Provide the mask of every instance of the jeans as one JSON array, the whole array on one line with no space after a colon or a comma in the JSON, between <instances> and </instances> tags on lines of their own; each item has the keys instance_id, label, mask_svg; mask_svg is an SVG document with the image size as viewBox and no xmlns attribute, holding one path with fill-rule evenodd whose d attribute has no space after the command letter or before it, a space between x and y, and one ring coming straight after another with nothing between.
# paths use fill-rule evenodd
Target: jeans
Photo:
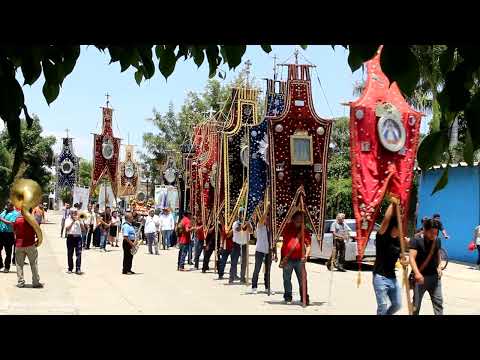
<instances>
[{"instance_id":1,"label":"jeans","mask_svg":"<svg viewBox=\"0 0 480 360\"><path fill-rule=\"evenodd\" d=\"M292 273L294 270L298 281L301 300L303 300L302 271L304 264L299 260L294 260L290 259L284 267L283 270L284 295L284 301L292 301L292 285L291 281ZM308 292L307 293L307 303L308 301ZM306 283L307 278L304 282ZM308 291L308 286L306 290ZM305 275L306 277L306 270Z\"/></svg>"},{"instance_id":2,"label":"jeans","mask_svg":"<svg viewBox=\"0 0 480 360\"><path fill-rule=\"evenodd\" d=\"M188 260L187 258L188 264L192 264L193 253L194 243L195 242L191 241L190 242L188 245L187 251L188 255Z\"/></svg>"},{"instance_id":3,"label":"jeans","mask_svg":"<svg viewBox=\"0 0 480 360\"><path fill-rule=\"evenodd\" d=\"M345 261L345 241L342 239L335 239L335 243L336 255L335 253L336 262L335 267L340 268L342 268Z\"/></svg>"},{"instance_id":4,"label":"jeans","mask_svg":"<svg viewBox=\"0 0 480 360\"><path fill-rule=\"evenodd\" d=\"M154 246L155 254L158 255L158 240L157 233L146 233L147 242L148 246L148 250L150 254L153 254L152 246L153 248Z\"/></svg>"},{"instance_id":5,"label":"jeans","mask_svg":"<svg viewBox=\"0 0 480 360\"><path fill-rule=\"evenodd\" d=\"M93 233L93 225L89 225L88 230L86 241L86 249L89 249L90 247L91 242Z\"/></svg>"},{"instance_id":6,"label":"jeans","mask_svg":"<svg viewBox=\"0 0 480 360\"><path fill-rule=\"evenodd\" d=\"M81 240L82 238L82 248L86 248L86 241L87 235L86 233L82 233Z\"/></svg>"},{"instance_id":7,"label":"jeans","mask_svg":"<svg viewBox=\"0 0 480 360\"><path fill-rule=\"evenodd\" d=\"M443 315L443 299L441 287L441 281L438 277L438 275L424 275L424 284L416 284L414 288L413 302L414 308L413 315L419 315L421 304L425 291L428 291L432 302L434 313L436 315Z\"/></svg>"},{"instance_id":8,"label":"jeans","mask_svg":"<svg viewBox=\"0 0 480 360\"><path fill-rule=\"evenodd\" d=\"M215 249L214 244L215 243L210 243L206 248L204 251L203 264L202 268L202 272L207 272L205 271L209 270L209 264L211 256Z\"/></svg>"},{"instance_id":9,"label":"jeans","mask_svg":"<svg viewBox=\"0 0 480 360\"><path fill-rule=\"evenodd\" d=\"M202 252L203 251L204 241L199 241L198 239L195 243L194 256L194 264L196 269L198 269L199 265L199 259ZM205 257L205 251L204 253L204 259Z\"/></svg>"},{"instance_id":10,"label":"jeans","mask_svg":"<svg viewBox=\"0 0 480 360\"><path fill-rule=\"evenodd\" d=\"M373 285L375 293L377 304L377 315L392 315L399 311L401 307L401 289L396 278L388 278L384 276L377 274L373 274Z\"/></svg>"},{"instance_id":11,"label":"jeans","mask_svg":"<svg viewBox=\"0 0 480 360\"><path fill-rule=\"evenodd\" d=\"M25 285L23 266L24 268L25 257L27 257L31 268L32 276L32 284L35 286L40 284L40 279L38 271L38 251L35 245L33 245L28 247L16 248L16 267L18 283L20 285Z\"/></svg>"},{"instance_id":12,"label":"jeans","mask_svg":"<svg viewBox=\"0 0 480 360\"><path fill-rule=\"evenodd\" d=\"M93 232L93 246L95 247L99 247L100 243L100 233L101 235L100 229L98 226Z\"/></svg>"},{"instance_id":13,"label":"jeans","mask_svg":"<svg viewBox=\"0 0 480 360\"><path fill-rule=\"evenodd\" d=\"M0 232L0 264L0 268L4 266L6 270L10 269L10 265L12 261L12 254L14 246L15 240L14 233L12 232ZM6 257L4 263L1 256L1 252L3 248L5 249ZM12 263L15 264L15 262Z\"/></svg>"},{"instance_id":14,"label":"jeans","mask_svg":"<svg viewBox=\"0 0 480 360\"><path fill-rule=\"evenodd\" d=\"M106 249L106 247L107 233L105 232L101 232L100 235L100 248L102 249Z\"/></svg>"},{"instance_id":15,"label":"jeans","mask_svg":"<svg viewBox=\"0 0 480 360\"><path fill-rule=\"evenodd\" d=\"M220 257L218 269L218 274L220 278L222 278L224 274L224 272L228 257L231 255L231 251L225 249L221 249L220 252Z\"/></svg>"},{"instance_id":16,"label":"jeans","mask_svg":"<svg viewBox=\"0 0 480 360\"><path fill-rule=\"evenodd\" d=\"M164 249L168 249L171 245L170 241L173 230L162 230L162 244Z\"/></svg>"},{"instance_id":17,"label":"jeans","mask_svg":"<svg viewBox=\"0 0 480 360\"><path fill-rule=\"evenodd\" d=\"M125 273L133 271L132 270L133 254L132 256L131 251L132 248L128 242L124 240L123 241L122 246L124 255L123 258L123 268L122 273Z\"/></svg>"},{"instance_id":18,"label":"jeans","mask_svg":"<svg viewBox=\"0 0 480 360\"><path fill-rule=\"evenodd\" d=\"M184 269L185 258L187 254L189 248L189 244L180 244L179 247L178 261L177 268L180 269Z\"/></svg>"},{"instance_id":19,"label":"jeans","mask_svg":"<svg viewBox=\"0 0 480 360\"><path fill-rule=\"evenodd\" d=\"M270 287L269 279L270 279L269 272L270 274L271 260L271 253L266 254L261 252L255 251L255 265L253 274L252 279L252 288L256 290L258 283L258 279L261 268L263 263L265 263L265 272L264 277L265 287L267 291Z\"/></svg>"},{"instance_id":20,"label":"jeans","mask_svg":"<svg viewBox=\"0 0 480 360\"><path fill-rule=\"evenodd\" d=\"M247 256L246 258L247 245L241 245L237 243L233 243L233 247L231 255L231 261L230 274L229 281L234 281L237 276L237 269L238 259L241 254L241 274L240 278L242 282L246 282L246 274Z\"/></svg>"},{"instance_id":21,"label":"jeans","mask_svg":"<svg viewBox=\"0 0 480 360\"><path fill-rule=\"evenodd\" d=\"M75 251L76 260L75 271L80 272L81 266L82 241L82 236L68 235L66 240L67 244L67 250L68 270L73 272L73 254Z\"/></svg>"},{"instance_id":22,"label":"jeans","mask_svg":"<svg viewBox=\"0 0 480 360\"><path fill-rule=\"evenodd\" d=\"M477 261L477 265L480 265L480 245L475 246L477 247L478 258Z\"/></svg>"}]
</instances>

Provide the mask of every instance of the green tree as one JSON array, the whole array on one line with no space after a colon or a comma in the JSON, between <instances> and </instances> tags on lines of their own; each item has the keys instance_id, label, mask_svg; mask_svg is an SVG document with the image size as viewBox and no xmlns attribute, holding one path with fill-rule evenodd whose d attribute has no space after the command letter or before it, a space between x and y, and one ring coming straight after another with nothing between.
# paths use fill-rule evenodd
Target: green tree
<instances>
[{"instance_id":1,"label":"green tree","mask_svg":"<svg viewBox=\"0 0 480 360\"><path fill-rule=\"evenodd\" d=\"M37 81L43 73L44 78L43 93L48 105L58 97L63 80L73 71L81 51L80 46L57 45L29 46L4 46L0 47L0 116L5 122L15 151L15 155L9 181L16 175L23 159L25 146L21 138L21 113L23 113L28 125L32 125L33 120L28 113L22 88L16 76L21 71L25 84L31 85ZM465 135L464 158L469 164L473 163L475 151L480 148L480 91L477 86L480 67L479 47L470 45L446 45L438 60L438 68L445 83L438 95L439 126L426 137L418 150L418 163L424 171L440 161L449 147L449 135L452 125L462 111L466 125ZM209 67L209 76L214 77L220 69L219 77L224 77L225 71L220 68L224 63L232 70L239 65L246 50L246 45L166 45L144 44L140 46L121 46L105 44L93 44L102 52L108 51L112 63L119 62L122 72L132 66L136 69L134 77L139 86L144 79L149 79L155 74L155 63L158 59L158 70L167 78L174 71L176 63L180 58L192 59L198 67L207 60ZM381 60L382 68L391 81L396 81L407 97L412 96L420 80L422 66L419 59L415 54L415 45L384 45ZM379 44L341 45L349 51L348 62L352 71L359 69L363 63L372 57L378 49ZM446 185L449 175L445 172L438 185L438 190ZM271 45L260 45L267 54L271 51Z\"/></svg>"},{"instance_id":2,"label":"green tree","mask_svg":"<svg viewBox=\"0 0 480 360\"><path fill-rule=\"evenodd\" d=\"M92 162L88 160L82 159L80 159L79 168L79 185L86 187L90 186L92 169Z\"/></svg>"},{"instance_id":3,"label":"green tree","mask_svg":"<svg viewBox=\"0 0 480 360\"><path fill-rule=\"evenodd\" d=\"M38 182L44 192L49 193L52 176L48 168L53 165L53 152L52 148L56 141L55 137L51 136L41 136L42 130L39 118L34 115L32 121L32 125L29 129L25 120L22 121L21 128L21 136L22 142L25 146L24 156L18 172L13 176L29 178ZM11 183L8 176L12 177L12 156L6 153L13 150L15 146L5 129L0 135L0 160L5 166L4 172L7 176L2 178L1 192L0 199L3 203L6 200Z\"/></svg>"}]
</instances>

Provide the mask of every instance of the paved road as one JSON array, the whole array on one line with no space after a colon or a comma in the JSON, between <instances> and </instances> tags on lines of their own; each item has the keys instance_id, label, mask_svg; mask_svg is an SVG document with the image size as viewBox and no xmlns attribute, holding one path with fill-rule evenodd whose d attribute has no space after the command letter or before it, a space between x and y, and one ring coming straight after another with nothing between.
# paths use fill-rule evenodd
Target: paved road
<instances>
[{"instance_id":1,"label":"paved road","mask_svg":"<svg viewBox=\"0 0 480 360\"><path fill-rule=\"evenodd\" d=\"M272 269L272 289L278 293L270 297L261 291L256 295L249 294L250 288L243 285L228 285L226 280L216 280L216 274L209 272L203 275L200 271L176 272L177 250L161 251L158 256L148 254L146 246L142 246L133 261L133 270L138 274L130 276L121 275L122 248L110 248L106 254L94 249L82 252L82 269L85 273L81 276L66 273L66 250L65 239L59 238L60 216L49 211L48 219L51 223L42 225L46 240L39 250L39 266L41 281L46 284L44 289L16 288L15 266L8 274L0 273L0 314L375 314L376 306L369 270L362 272L362 284L358 289L356 285L357 272L335 273L331 274L324 265L308 262L309 290L312 306L305 309L300 306L297 282L293 276L294 305L283 305L282 293L283 289L281 272L276 263ZM443 282L446 314L480 314L480 271L472 270L469 265L449 264ZM422 309L422 314L434 314L427 294ZM27 284L31 279L28 264L25 269ZM250 273L253 269L254 257L250 255ZM263 291L262 273L260 277L259 290ZM332 285L331 302L328 304L330 284ZM405 306L400 313L406 314ZM255 251L252 245L251 254Z\"/></svg>"}]
</instances>

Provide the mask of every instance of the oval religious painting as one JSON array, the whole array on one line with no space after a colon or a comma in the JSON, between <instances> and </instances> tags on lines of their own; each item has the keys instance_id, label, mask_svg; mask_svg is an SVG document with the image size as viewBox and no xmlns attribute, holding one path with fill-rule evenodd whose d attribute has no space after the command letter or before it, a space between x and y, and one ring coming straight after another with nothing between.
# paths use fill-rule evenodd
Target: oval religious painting
<instances>
[{"instance_id":1,"label":"oval religious painting","mask_svg":"<svg viewBox=\"0 0 480 360\"><path fill-rule=\"evenodd\" d=\"M405 144L406 138L406 132L401 120L391 116L385 115L380 118L377 125L378 132L381 144L388 150L393 152L397 152L403 148Z\"/></svg>"}]
</instances>

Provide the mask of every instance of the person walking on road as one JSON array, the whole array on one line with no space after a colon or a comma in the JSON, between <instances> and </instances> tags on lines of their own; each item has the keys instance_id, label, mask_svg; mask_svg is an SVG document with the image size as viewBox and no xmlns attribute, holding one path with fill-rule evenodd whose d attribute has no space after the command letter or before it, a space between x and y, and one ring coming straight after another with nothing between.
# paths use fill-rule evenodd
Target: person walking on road
<instances>
[{"instance_id":1,"label":"person walking on road","mask_svg":"<svg viewBox=\"0 0 480 360\"><path fill-rule=\"evenodd\" d=\"M118 238L117 234L120 222L120 219L117 211L113 211L112 214L109 226L109 241L112 247L118 247Z\"/></svg>"},{"instance_id":2,"label":"person walking on road","mask_svg":"<svg viewBox=\"0 0 480 360\"><path fill-rule=\"evenodd\" d=\"M175 226L175 222L173 214L168 208L164 208L162 214L158 217L160 217L160 226L162 237L162 244L164 250L168 250L171 245L172 247L171 240L172 234L174 230Z\"/></svg>"},{"instance_id":3,"label":"person walking on road","mask_svg":"<svg viewBox=\"0 0 480 360\"><path fill-rule=\"evenodd\" d=\"M132 212L127 212L125 216L125 221L122 226L122 231L123 241L122 245L123 251L123 263L122 274L129 275L135 274L132 270L133 254L132 256L131 249L135 246L136 234L135 229L132 224L133 220Z\"/></svg>"},{"instance_id":4,"label":"person walking on road","mask_svg":"<svg viewBox=\"0 0 480 360\"><path fill-rule=\"evenodd\" d=\"M211 256L215 249L215 227L212 223L212 225L208 231L205 240L203 250L204 256L203 254L202 273L206 273L206 271L210 270L209 265L210 260ZM203 229L202 227L202 231L203 233Z\"/></svg>"},{"instance_id":5,"label":"person walking on road","mask_svg":"<svg viewBox=\"0 0 480 360\"><path fill-rule=\"evenodd\" d=\"M234 280L238 280L237 273L237 266L239 257L241 256L241 264L240 283L245 284L247 280L246 278L247 256L247 248L250 237L250 235L253 231L252 227L250 222L244 220L244 216L245 212L244 208L240 208L238 214L238 220L235 221L232 226L233 230L233 247L231 257L231 263L229 280L229 284L233 284Z\"/></svg>"},{"instance_id":6,"label":"person walking on road","mask_svg":"<svg viewBox=\"0 0 480 360\"><path fill-rule=\"evenodd\" d=\"M12 202L8 201L5 209L0 215L0 269L3 268L5 273L8 273L13 259L14 254L15 238L14 234L13 225L16 219L20 216L20 212L15 209ZM5 249L6 256L3 262L1 251L2 253L2 249ZM15 264L15 261L12 262Z\"/></svg>"},{"instance_id":7,"label":"person walking on road","mask_svg":"<svg viewBox=\"0 0 480 360\"><path fill-rule=\"evenodd\" d=\"M478 255L477 262L477 267L479 271L480 269L480 225L476 227L474 231L474 241L476 246L477 252L477 257Z\"/></svg>"},{"instance_id":8,"label":"person walking on road","mask_svg":"<svg viewBox=\"0 0 480 360\"><path fill-rule=\"evenodd\" d=\"M219 248L219 255L218 278L219 280L223 279L225 269L228 258L231 254L233 247L233 228L227 234L225 227L223 223L223 218L224 217L220 216L220 230L221 242Z\"/></svg>"},{"instance_id":9,"label":"person walking on road","mask_svg":"<svg viewBox=\"0 0 480 360\"><path fill-rule=\"evenodd\" d=\"M154 218L154 210L150 209L148 213L148 215L145 220L145 230L144 230L147 241L149 253L153 255L154 251L156 256L157 254L158 256L158 243L157 228L158 222L157 224Z\"/></svg>"},{"instance_id":10,"label":"person walking on road","mask_svg":"<svg viewBox=\"0 0 480 360\"><path fill-rule=\"evenodd\" d=\"M335 250L335 254L332 253L331 257L327 265L328 269L330 269L333 264L338 271L345 272L344 266L345 258L345 242L349 237L350 227L344 222L345 218L345 214L339 213L336 218L336 220L331 227L331 231L333 234L335 244L334 248ZM335 257L335 264L331 263Z\"/></svg>"},{"instance_id":11,"label":"person walking on road","mask_svg":"<svg viewBox=\"0 0 480 360\"><path fill-rule=\"evenodd\" d=\"M191 213L188 211L184 212L184 216L179 223L177 227L177 233L179 246L179 250L177 268L178 271L185 271L184 266L185 260L191 240L191 232L193 228L191 224Z\"/></svg>"},{"instance_id":12,"label":"person walking on road","mask_svg":"<svg viewBox=\"0 0 480 360\"><path fill-rule=\"evenodd\" d=\"M270 205L268 204L263 214L261 214L257 220L256 231L256 242L255 263L254 270L252 278L252 293L255 294L257 293L257 287L259 274L263 263L265 264L264 280L266 292L268 293L270 288L270 272L272 260L272 257L269 240L269 229L267 225L268 214Z\"/></svg>"},{"instance_id":13,"label":"person walking on road","mask_svg":"<svg viewBox=\"0 0 480 360\"><path fill-rule=\"evenodd\" d=\"M432 219L428 219L424 223L423 237L416 237L409 243L410 251L409 257L415 281L413 300L414 309L413 314L418 316L425 291L428 291L431 299L435 315L443 315L443 300L441 282L442 275L440 254L441 242L438 237L438 233L441 225L436 221Z\"/></svg>"},{"instance_id":14,"label":"person walking on road","mask_svg":"<svg viewBox=\"0 0 480 360\"><path fill-rule=\"evenodd\" d=\"M298 210L292 215L292 221L286 225L283 231L283 241L281 251L281 257L280 266L283 270L284 296L285 303L290 304L292 303L292 285L291 281L292 273L294 270L298 281L301 300L303 303L303 295L302 272L311 250L311 237L304 225L304 211ZM300 239L302 226L304 229L303 237L304 241L304 251L302 251L302 245ZM306 304L309 305L308 285L305 290L306 295ZM306 269L304 269L305 279L305 285L307 284Z\"/></svg>"},{"instance_id":15,"label":"person walking on road","mask_svg":"<svg viewBox=\"0 0 480 360\"><path fill-rule=\"evenodd\" d=\"M373 272L373 286L375 293L377 304L377 315L393 315L401 309L401 288L396 278L395 267L401 252L398 223L396 215L396 204L390 204L385 214L379 230L376 235L375 245L376 247L376 255Z\"/></svg>"},{"instance_id":16,"label":"person walking on road","mask_svg":"<svg viewBox=\"0 0 480 360\"><path fill-rule=\"evenodd\" d=\"M21 288L25 287L24 273L25 257L27 257L31 268L32 276L32 288L43 288L43 284L40 281L38 270L38 249L37 251L38 241L34 229L24 218L23 213L16 218L16 219L13 225L15 235L16 257L17 287Z\"/></svg>"},{"instance_id":17,"label":"person walking on road","mask_svg":"<svg viewBox=\"0 0 480 360\"><path fill-rule=\"evenodd\" d=\"M199 261L201 253L203 252L205 258L205 236L202 221L200 217L196 217L196 225L194 229L192 230L195 232L194 251L194 266L195 270L199 270Z\"/></svg>"},{"instance_id":18,"label":"person walking on road","mask_svg":"<svg viewBox=\"0 0 480 360\"><path fill-rule=\"evenodd\" d=\"M69 203L65 203L65 205L63 209L63 214L61 222L61 232L60 237L63 237L64 231L65 220L69 217L69 214L71 206ZM66 235L65 236L66 238Z\"/></svg>"},{"instance_id":19,"label":"person walking on road","mask_svg":"<svg viewBox=\"0 0 480 360\"><path fill-rule=\"evenodd\" d=\"M75 272L78 276L82 274L81 269L82 240L82 234L85 230L85 224L79 219L77 209L70 211L70 216L65 222L65 229L67 236L66 245L67 243L67 256L68 268L67 273L71 274L73 271L73 253L75 252L76 259L75 266Z\"/></svg>"}]
</instances>

